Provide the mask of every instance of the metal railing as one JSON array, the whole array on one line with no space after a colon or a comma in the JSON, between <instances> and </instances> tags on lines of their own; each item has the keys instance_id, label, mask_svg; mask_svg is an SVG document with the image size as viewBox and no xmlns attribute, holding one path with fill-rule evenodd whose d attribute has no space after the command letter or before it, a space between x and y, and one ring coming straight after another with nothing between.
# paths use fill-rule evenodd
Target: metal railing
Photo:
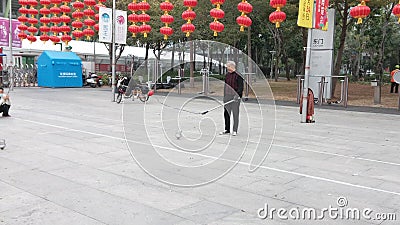
<instances>
[{"instance_id":1,"label":"metal railing","mask_svg":"<svg viewBox=\"0 0 400 225\"><path fill-rule=\"evenodd\" d=\"M13 87L33 87L37 86L37 66L33 64L28 64L22 65L20 66L16 65L12 67L13 71L13 75L14 79L12 81L12 79L9 75L9 66L7 64L1 65L4 71L0 71L0 85L7 87L13 85Z\"/></svg>"},{"instance_id":2,"label":"metal railing","mask_svg":"<svg viewBox=\"0 0 400 225\"><path fill-rule=\"evenodd\" d=\"M333 103L339 104L343 104L343 105L346 109L348 105L348 90L349 78L346 76L329 76L330 79L331 78L336 78L340 79L341 84L340 85L341 89L340 91L341 95L339 100ZM316 77L320 78L320 81L318 82L319 86L318 103L320 106L324 103L328 103L328 99L324 98L328 83L326 80L327 76L318 75L310 76L311 77ZM304 87L304 75L296 75L297 79L297 104L300 104L301 97L303 93Z\"/></svg>"}]
</instances>

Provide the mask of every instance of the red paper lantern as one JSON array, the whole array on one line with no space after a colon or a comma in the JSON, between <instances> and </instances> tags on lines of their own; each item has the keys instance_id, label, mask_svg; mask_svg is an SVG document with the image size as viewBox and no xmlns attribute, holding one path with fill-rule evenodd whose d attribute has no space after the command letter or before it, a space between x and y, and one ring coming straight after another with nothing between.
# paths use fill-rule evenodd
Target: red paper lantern
<instances>
[{"instance_id":1,"label":"red paper lantern","mask_svg":"<svg viewBox=\"0 0 400 225\"><path fill-rule=\"evenodd\" d=\"M56 36L50 36L50 40L54 43L53 44L59 43L57 42L60 42L60 38Z\"/></svg>"},{"instance_id":2,"label":"red paper lantern","mask_svg":"<svg viewBox=\"0 0 400 225\"><path fill-rule=\"evenodd\" d=\"M89 26L88 28L87 28L83 30L84 37L85 35L88 40L93 36L95 35L94 29L93 31Z\"/></svg>"},{"instance_id":3,"label":"red paper lantern","mask_svg":"<svg viewBox=\"0 0 400 225\"><path fill-rule=\"evenodd\" d=\"M162 2L160 5L160 9L165 12L169 12L173 10L174 9L174 5L170 2L168 1L164 1L166 2Z\"/></svg>"},{"instance_id":4,"label":"red paper lantern","mask_svg":"<svg viewBox=\"0 0 400 225\"><path fill-rule=\"evenodd\" d=\"M358 19L357 22L357 24L361 24L362 23L362 19L366 17L370 14L370 9L367 5L366 7L366 1L364 0L362 0L360 4L358 6L354 7L350 10L350 15L354 18Z\"/></svg>"},{"instance_id":5,"label":"red paper lantern","mask_svg":"<svg viewBox=\"0 0 400 225\"><path fill-rule=\"evenodd\" d=\"M83 27L83 22L79 21L74 21L71 23L72 27L79 29Z\"/></svg>"},{"instance_id":6,"label":"red paper lantern","mask_svg":"<svg viewBox=\"0 0 400 225\"><path fill-rule=\"evenodd\" d=\"M19 22L23 23L27 22L28 18L25 16L19 16L18 19Z\"/></svg>"},{"instance_id":7,"label":"red paper lantern","mask_svg":"<svg viewBox=\"0 0 400 225\"><path fill-rule=\"evenodd\" d=\"M51 4L51 0L40 0L40 4L46 6Z\"/></svg>"},{"instance_id":8,"label":"red paper lantern","mask_svg":"<svg viewBox=\"0 0 400 225\"><path fill-rule=\"evenodd\" d=\"M35 36L28 36L25 38L29 41L31 42L29 43L36 42L36 40L37 40Z\"/></svg>"},{"instance_id":9,"label":"red paper lantern","mask_svg":"<svg viewBox=\"0 0 400 225\"><path fill-rule=\"evenodd\" d=\"M151 32L151 26L147 24L144 24L139 27L140 32L144 35L145 39L147 36L147 34Z\"/></svg>"},{"instance_id":10,"label":"red paper lantern","mask_svg":"<svg viewBox=\"0 0 400 225\"><path fill-rule=\"evenodd\" d=\"M161 27L160 29L160 33L164 35L164 39L167 40L168 38L169 35L170 37L173 33L173 29L170 27Z\"/></svg>"},{"instance_id":11,"label":"red paper lantern","mask_svg":"<svg viewBox=\"0 0 400 225\"><path fill-rule=\"evenodd\" d=\"M31 26L27 28L27 31L33 34L33 33L37 33L38 31L38 29L36 27L32 26Z\"/></svg>"},{"instance_id":12,"label":"red paper lantern","mask_svg":"<svg viewBox=\"0 0 400 225\"><path fill-rule=\"evenodd\" d=\"M252 22L252 20L248 17L246 16L248 15L243 15L245 16L241 16L237 17L236 21L237 23L240 27L240 31L244 31L244 27L248 27L251 26Z\"/></svg>"},{"instance_id":13,"label":"red paper lantern","mask_svg":"<svg viewBox=\"0 0 400 225\"><path fill-rule=\"evenodd\" d=\"M243 1L239 3L237 7L238 11L242 13L241 14L240 16L236 18L236 21L240 27L240 31L243 32L245 27L247 27L251 26L252 23L251 19L246 15L250 13L251 13L253 9L252 5L247 2L246 0L241 0Z\"/></svg>"},{"instance_id":14,"label":"red paper lantern","mask_svg":"<svg viewBox=\"0 0 400 225\"><path fill-rule=\"evenodd\" d=\"M89 27L93 26L97 23L92 19L85 19L84 22L85 25Z\"/></svg>"},{"instance_id":15,"label":"red paper lantern","mask_svg":"<svg viewBox=\"0 0 400 225\"><path fill-rule=\"evenodd\" d=\"M27 8L23 7L22 6L19 10L20 13L24 15L24 14L28 14L29 12Z\"/></svg>"},{"instance_id":16,"label":"red paper lantern","mask_svg":"<svg viewBox=\"0 0 400 225\"><path fill-rule=\"evenodd\" d=\"M18 28L20 31L24 31L27 30L28 26L24 24L20 24L19 26L18 24Z\"/></svg>"},{"instance_id":17,"label":"red paper lantern","mask_svg":"<svg viewBox=\"0 0 400 225\"><path fill-rule=\"evenodd\" d=\"M59 28L60 32L64 33L64 36L67 32L68 34L71 30L71 28L69 26L65 25L64 25L60 27Z\"/></svg>"},{"instance_id":18,"label":"red paper lantern","mask_svg":"<svg viewBox=\"0 0 400 225\"><path fill-rule=\"evenodd\" d=\"M50 38L47 34L43 34L40 36L40 40L44 42L47 42Z\"/></svg>"},{"instance_id":19,"label":"red paper lantern","mask_svg":"<svg viewBox=\"0 0 400 225\"><path fill-rule=\"evenodd\" d=\"M78 40L84 36L83 32L80 30L74 30L72 33L72 34L76 39L77 40Z\"/></svg>"},{"instance_id":20,"label":"red paper lantern","mask_svg":"<svg viewBox=\"0 0 400 225\"><path fill-rule=\"evenodd\" d=\"M217 36L220 31L221 33L224 29L224 25L221 22L217 21L213 21L215 22L211 22L209 26L211 30L215 31L214 32L214 36Z\"/></svg>"},{"instance_id":21,"label":"red paper lantern","mask_svg":"<svg viewBox=\"0 0 400 225\"><path fill-rule=\"evenodd\" d=\"M50 32L50 27L46 26L42 26L38 29L43 33L47 33Z\"/></svg>"},{"instance_id":22,"label":"red paper lantern","mask_svg":"<svg viewBox=\"0 0 400 225\"><path fill-rule=\"evenodd\" d=\"M64 26L66 23L70 23L71 22L71 18L70 17L66 15L62 15L60 18L60 20L63 24L64 22Z\"/></svg>"},{"instance_id":23,"label":"red paper lantern","mask_svg":"<svg viewBox=\"0 0 400 225\"><path fill-rule=\"evenodd\" d=\"M73 8L76 9L83 9L85 6L85 4L81 2L79 0L73 3L72 4Z\"/></svg>"},{"instance_id":24,"label":"red paper lantern","mask_svg":"<svg viewBox=\"0 0 400 225\"><path fill-rule=\"evenodd\" d=\"M269 17L270 22L275 24L276 26L276 28L279 28L280 27L280 23L282 23L286 18L286 14L284 12L280 11L275 11L271 13Z\"/></svg>"},{"instance_id":25,"label":"red paper lantern","mask_svg":"<svg viewBox=\"0 0 400 225\"><path fill-rule=\"evenodd\" d=\"M187 10L183 12L182 15L182 19L186 20L191 22L192 21L196 18L196 13L193 11L191 10Z\"/></svg>"},{"instance_id":26,"label":"red paper lantern","mask_svg":"<svg viewBox=\"0 0 400 225\"><path fill-rule=\"evenodd\" d=\"M27 34L22 31L18 34L18 38L22 39L20 40L27 39Z\"/></svg>"},{"instance_id":27,"label":"red paper lantern","mask_svg":"<svg viewBox=\"0 0 400 225\"><path fill-rule=\"evenodd\" d=\"M220 19L224 18L225 15L224 11L220 9L214 8L215 9L211 9L210 12L210 16L217 19Z\"/></svg>"},{"instance_id":28,"label":"red paper lantern","mask_svg":"<svg viewBox=\"0 0 400 225\"><path fill-rule=\"evenodd\" d=\"M67 46L68 44L72 39L73 38L69 35L65 34L63 36L62 34L61 40L65 43L66 43Z\"/></svg>"},{"instance_id":29,"label":"red paper lantern","mask_svg":"<svg viewBox=\"0 0 400 225\"><path fill-rule=\"evenodd\" d=\"M168 15L163 14L165 15L162 15L160 19L162 23L166 24L170 24L174 22L174 17L170 15L166 14Z\"/></svg>"},{"instance_id":30,"label":"red paper lantern","mask_svg":"<svg viewBox=\"0 0 400 225\"><path fill-rule=\"evenodd\" d=\"M84 3L85 4L88 6L92 6L91 7L96 5L96 1L94 0L85 0L83 1Z\"/></svg>"},{"instance_id":31,"label":"red paper lantern","mask_svg":"<svg viewBox=\"0 0 400 225\"><path fill-rule=\"evenodd\" d=\"M50 8L50 12L55 15L60 14L61 14L61 10L58 6L54 6Z\"/></svg>"},{"instance_id":32,"label":"red paper lantern","mask_svg":"<svg viewBox=\"0 0 400 225\"><path fill-rule=\"evenodd\" d=\"M186 33L186 37L189 37L191 33L193 33L195 30L195 26L191 23L185 23L187 24L183 24L181 28L181 31L184 33Z\"/></svg>"},{"instance_id":33,"label":"red paper lantern","mask_svg":"<svg viewBox=\"0 0 400 225\"><path fill-rule=\"evenodd\" d=\"M270 6L277 9L280 8L284 7L285 6L287 1L285 0L271 0L270 2Z\"/></svg>"},{"instance_id":34,"label":"red paper lantern","mask_svg":"<svg viewBox=\"0 0 400 225\"><path fill-rule=\"evenodd\" d=\"M96 31L99 31L99 24L98 23L93 26Z\"/></svg>"},{"instance_id":35,"label":"red paper lantern","mask_svg":"<svg viewBox=\"0 0 400 225\"><path fill-rule=\"evenodd\" d=\"M400 3L396 5L395 5L392 11L393 15L396 15L394 16L398 17L398 23L400 23Z\"/></svg>"},{"instance_id":36,"label":"red paper lantern","mask_svg":"<svg viewBox=\"0 0 400 225\"><path fill-rule=\"evenodd\" d=\"M242 13L248 14L252 12L253 8L252 5L245 0L241 0L243 1L239 3L237 7L238 11L240 11Z\"/></svg>"},{"instance_id":37,"label":"red paper lantern","mask_svg":"<svg viewBox=\"0 0 400 225\"><path fill-rule=\"evenodd\" d=\"M196 7L198 2L196 1L198 0L184 0L184 6L191 8L192 8Z\"/></svg>"}]
</instances>

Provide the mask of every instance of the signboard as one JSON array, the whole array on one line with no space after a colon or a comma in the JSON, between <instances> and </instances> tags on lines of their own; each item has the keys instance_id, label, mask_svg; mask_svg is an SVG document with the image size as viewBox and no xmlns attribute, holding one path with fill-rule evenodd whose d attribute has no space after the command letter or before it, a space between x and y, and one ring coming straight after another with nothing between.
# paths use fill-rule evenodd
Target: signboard
<instances>
[{"instance_id":1,"label":"signboard","mask_svg":"<svg viewBox=\"0 0 400 225\"><path fill-rule=\"evenodd\" d=\"M312 25L313 16L314 0L300 0L299 3L299 9L298 20L297 22L298 26L308 28L312 28L313 24Z\"/></svg>"},{"instance_id":2,"label":"signboard","mask_svg":"<svg viewBox=\"0 0 400 225\"><path fill-rule=\"evenodd\" d=\"M122 44L126 44L127 34L127 13L126 11L116 10L116 14L115 33L115 43Z\"/></svg>"},{"instance_id":3,"label":"signboard","mask_svg":"<svg viewBox=\"0 0 400 225\"><path fill-rule=\"evenodd\" d=\"M318 82L321 82L321 77L314 77L317 76L325 76L325 82L328 82L325 87L325 92L324 97L330 100L331 96L331 77L333 72L334 62L334 26L329 26L327 31L313 29L311 33L312 40L311 44L310 67L310 73L309 86L313 91L315 96L319 96L320 87ZM328 14L329 24L334 24L335 14L335 9L329 9Z\"/></svg>"},{"instance_id":4,"label":"signboard","mask_svg":"<svg viewBox=\"0 0 400 225\"><path fill-rule=\"evenodd\" d=\"M100 7L99 10L99 41L102 42L106 42L111 43L112 41L112 9L110 8Z\"/></svg>"},{"instance_id":5,"label":"signboard","mask_svg":"<svg viewBox=\"0 0 400 225\"><path fill-rule=\"evenodd\" d=\"M20 32L18 28L18 26L20 23L20 22L16 20L12 20L12 30L10 33L9 26L9 19L0 17L0 46L9 47L9 36L11 33L12 37L12 46L14 47L21 48L22 44L22 42L18 37L18 33Z\"/></svg>"},{"instance_id":6,"label":"signboard","mask_svg":"<svg viewBox=\"0 0 400 225\"><path fill-rule=\"evenodd\" d=\"M329 0L317 0L316 3L315 15L315 19L314 28L326 31L328 28L328 12Z\"/></svg>"},{"instance_id":7,"label":"signboard","mask_svg":"<svg viewBox=\"0 0 400 225\"><path fill-rule=\"evenodd\" d=\"M400 71L398 71L393 75L393 79L396 83L400 84Z\"/></svg>"}]
</instances>

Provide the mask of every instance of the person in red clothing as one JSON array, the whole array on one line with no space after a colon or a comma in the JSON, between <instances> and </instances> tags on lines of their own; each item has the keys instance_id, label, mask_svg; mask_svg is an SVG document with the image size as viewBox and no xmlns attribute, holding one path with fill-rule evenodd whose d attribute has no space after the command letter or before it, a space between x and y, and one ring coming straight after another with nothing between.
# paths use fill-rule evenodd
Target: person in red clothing
<instances>
[{"instance_id":1,"label":"person in red clothing","mask_svg":"<svg viewBox=\"0 0 400 225\"><path fill-rule=\"evenodd\" d=\"M399 84L395 82L394 78L394 74L399 71L400 67L399 65L396 65L394 70L393 71L392 70L390 74L391 76L391 86L390 93L393 93L394 90L396 94L397 93L398 93Z\"/></svg>"},{"instance_id":2,"label":"person in red clothing","mask_svg":"<svg viewBox=\"0 0 400 225\"><path fill-rule=\"evenodd\" d=\"M239 123L239 114L240 100L242 96L243 90L243 79L236 71L236 64L232 61L227 61L226 65L228 72L225 77L224 96L223 100L225 104L226 103L232 100L236 100L224 106L224 110L225 130L219 134L230 134L230 122L231 112L233 115L233 131L232 135L236 137Z\"/></svg>"}]
</instances>

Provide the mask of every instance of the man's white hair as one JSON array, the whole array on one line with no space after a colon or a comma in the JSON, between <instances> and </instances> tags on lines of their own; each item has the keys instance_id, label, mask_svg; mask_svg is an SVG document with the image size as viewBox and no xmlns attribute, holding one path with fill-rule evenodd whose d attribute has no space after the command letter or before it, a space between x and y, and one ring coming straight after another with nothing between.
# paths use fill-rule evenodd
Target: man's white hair
<instances>
[{"instance_id":1,"label":"man's white hair","mask_svg":"<svg viewBox=\"0 0 400 225\"><path fill-rule=\"evenodd\" d=\"M226 63L226 67L229 67L237 69L236 68L236 63L233 61L227 61Z\"/></svg>"}]
</instances>

